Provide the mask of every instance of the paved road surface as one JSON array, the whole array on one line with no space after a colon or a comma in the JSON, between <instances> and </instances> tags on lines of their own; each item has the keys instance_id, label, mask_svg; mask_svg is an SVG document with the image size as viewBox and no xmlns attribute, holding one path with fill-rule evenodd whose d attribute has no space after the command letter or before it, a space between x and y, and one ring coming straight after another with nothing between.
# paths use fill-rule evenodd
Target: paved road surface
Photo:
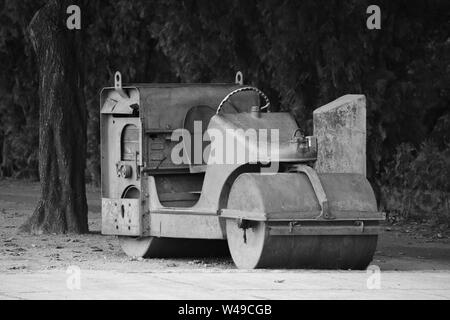
<instances>
[{"instance_id":1,"label":"paved road surface","mask_svg":"<svg viewBox=\"0 0 450 320\"><path fill-rule=\"evenodd\" d=\"M445 239L438 240L422 237L412 230L407 233L393 227L382 233L373 263L381 267L381 289L368 290L367 283L376 288L377 275L360 272L338 272L306 271L284 272L271 271L243 272L235 269L230 259L220 260L211 259L196 261L189 259L155 259L143 261L132 261L124 255L115 237L103 237L98 232L82 236L26 236L17 234L17 229L33 211L39 196L39 184L13 181L0 181L0 299L227 299L421 299L450 299L450 243ZM91 212L89 217L91 231L100 231L99 192L91 188L87 195ZM66 267L73 263L81 268L81 290L69 290L67 282L76 288L76 273L66 275Z\"/></svg>"},{"instance_id":2,"label":"paved road surface","mask_svg":"<svg viewBox=\"0 0 450 320\"><path fill-rule=\"evenodd\" d=\"M222 271L189 271L169 272L127 273L112 271L81 271L80 283L76 281L77 269L71 274L66 274L66 270L53 270L30 273L0 273L0 299L141 299L241 299L245 300L250 299L355 299L450 299L450 272L444 271L416 272L382 272L380 280L381 289L369 290L367 285L377 288L377 274L362 272L340 272L306 271L285 272L275 271L262 272ZM76 290L77 282L81 286L80 290Z\"/></svg>"}]
</instances>

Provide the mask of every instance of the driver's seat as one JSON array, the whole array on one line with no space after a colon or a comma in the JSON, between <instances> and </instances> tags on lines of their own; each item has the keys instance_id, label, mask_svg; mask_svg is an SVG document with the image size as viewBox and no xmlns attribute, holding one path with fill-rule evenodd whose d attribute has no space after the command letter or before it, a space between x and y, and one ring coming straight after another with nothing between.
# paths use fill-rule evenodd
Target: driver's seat
<instances>
[{"instance_id":1,"label":"driver's seat","mask_svg":"<svg viewBox=\"0 0 450 320\"><path fill-rule=\"evenodd\" d=\"M206 172L206 163L203 158L204 151L209 144L209 142L203 140L203 136L208 128L209 123L212 117L216 114L215 110L208 106L195 106L190 109L186 114L184 121L183 128L190 134L191 140L191 145L189 146L185 144L185 149L188 153L186 156L189 161L190 171L192 173L197 173ZM202 164L194 162L199 159L194 159L195 145L195 141L202 141ZM202 130L201 132L195 132L195 123L200 121ZM201 134L201 138L196 136Z\"/></svg>"},{"instance_id":2,"label":"driver's seat","mask_svg":"<svg viewBox=\"0 0 450 320\"><path fill-rule=\"evenodd\" d=\"M189 153L185 156L188 160L190 169L190 173L202 173L206 172L207 164L203 158L206 148L209 146L210 142L203 139L204 135L207 130L212 117L216 115L221 109L223 113L232 113L249 112L248 107L244 107L246 104L239 103L239 100L233 100L238 97L233 97L233 94L239 92L236 90L229 95L222 103L218 110L211 108L210 106L204 105L195 106L189 109L184 118L183 129L190 133L191 141L191 145L189 146L185 144L184 149ZM195 141L202 141L201 165L199 159L195 159ZM202 130L200 132L195 132L195 123L200 121ZM255 94L253 92L241 91L242 96ZM201 134L201 137L195 136ZM243 88L246 89L253 89L251 88Z\"/></svg>"}]
</instances>

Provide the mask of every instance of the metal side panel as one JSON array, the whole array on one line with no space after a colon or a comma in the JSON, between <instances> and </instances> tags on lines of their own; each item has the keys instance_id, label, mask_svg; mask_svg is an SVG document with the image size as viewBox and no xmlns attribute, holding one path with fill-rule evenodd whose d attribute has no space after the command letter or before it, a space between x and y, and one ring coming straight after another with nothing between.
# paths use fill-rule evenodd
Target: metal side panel
<instances>
[{"instance_id":1,"label":"metal side panel","mask_svg":"<svg viewBox=\"0 0 450 320\"><path fill-rule=\"evenodd\" d=\"M172 213L151 213L150 216L151 236L157 237L174 238L199 239L226 239L225 230L225 226L217 215L196 214L191 212L183 212L181 211L177 213L174 209Z\"/></svg>"},{"instance_id":2,"label":"metal side panel","mask_svg":"<svg viewBox=\"0 0 450 320\"><path fill-rule=\"evenodd\" d=\"M140 88L141 100L143 108L144 124L145 132L167 131L171 132L176 129L183 128L184 120L187 113L192 107L201 106L207 106L211 108L215 111L222 100L231 92L241 87L241 86L233 84L179 84L177 85L161 85L157 87L144 87ZM245 92L232 98L232 104L242 111L249 111L252 106L256 105L259 101L259 97L257 93L253 92Z\"/></svg>"},{"instance_id":3,"label":"metal side panel","mask_svg":"<svg viewBox=\"0 0 450 320\"><path fill-rule=\"evenodd\" d=\"M142 217L140 211L140 203L139 199L102 199L102 235L109 235L132 236L142 236Z\"/></svg>"}]
</instances>

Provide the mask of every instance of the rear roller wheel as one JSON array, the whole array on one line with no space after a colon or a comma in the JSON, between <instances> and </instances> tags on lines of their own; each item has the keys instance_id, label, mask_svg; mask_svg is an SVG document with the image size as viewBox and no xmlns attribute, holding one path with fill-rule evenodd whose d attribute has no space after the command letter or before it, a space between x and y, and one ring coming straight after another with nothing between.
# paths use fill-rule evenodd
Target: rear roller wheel
<instances>
[{"instance_id":1,"label":"rear roller wheel","mask_svg":"<svg viewBox=\"0 0 450 320\"><path fill-rule=\"evenodd\" d=\"M142 258L146 258L150 248L153 238L150 237L142 238L123 237L119 237L119 242L122 249L127 256L131 257Z\"/></svg>"},{"instance_id":2,"label":"rear roller wheel","mask_svg":"<svg viewBox=\"0 0 450 320\"><path fill-rule=\"evenodd\" d=\"M135 238L137 237L131 237L119 236L119 242L123 251L124 251L127 256L138 258L180 258L191 257L195 258L212 257L224 257L230 255L226 241L222 240L203 240L183 239L167 238L145 237ZM130 199L140 199L140 192L135 186L130 186L124 193L123 198Z\"/></svg>"},{"instance_id":3,"label":"rear roller wheel","mask_svg":"<svg viewBox=\"0 0 450 320\"><path fill-rule=\"evenodd\" d=\"M201 240L185 239L165 238L145 237L141 238L125 237L119 237L119 241L123 251L127 254L127 256L139 258L184 258L188 257L193 258L216 257L222 257L229 256L229 252L226 241L220 240Z\"/></svg>"},{"instance_id":4,"label":"rear roller wheel","mask_svg":"<svg viewBox=\"0 0 450 320\"><path fill-rule=\"evenodd\" d=\"M371 262L376 248L378 235L357 236L329 236L325 235L309 236L270 236L268 223L262 222L254 222L251 227L245 230L239 227L237 220L229 219L226 226L229 249L236 266L241 269L269 268L290 269L354 269L358 270L365 269Z\"/></svg>"}]
</instances>

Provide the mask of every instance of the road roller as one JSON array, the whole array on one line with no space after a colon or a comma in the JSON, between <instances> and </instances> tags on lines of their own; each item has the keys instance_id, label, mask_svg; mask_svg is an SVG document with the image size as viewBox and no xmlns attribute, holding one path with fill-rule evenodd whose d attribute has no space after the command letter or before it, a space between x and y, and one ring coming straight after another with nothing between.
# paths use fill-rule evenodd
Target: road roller
<instances>
[{"instance_id":1,"label":"road roller","mask_svg":"<svg viewBox=\"0 0 450 320\"><path fill-rule=\"evenodd\" d=\"M272 112L270 101L260 89L244 85L242 74L238 73L235 82L220 84L138 84L122 85L121 74L116 73L114 86L103 89L100 94L101 154L102 235L117 236L125 255L137 258L190 258L230 256L239 269L271 268L282 269L365 269L371 262L376 249L380 223L386 218L378 209L374 192L366 177L366 100L364 95L345 95L313 112L313 133L308 136L298 125L292 115L286 112Z\"/></svg>"}]
</instances>

